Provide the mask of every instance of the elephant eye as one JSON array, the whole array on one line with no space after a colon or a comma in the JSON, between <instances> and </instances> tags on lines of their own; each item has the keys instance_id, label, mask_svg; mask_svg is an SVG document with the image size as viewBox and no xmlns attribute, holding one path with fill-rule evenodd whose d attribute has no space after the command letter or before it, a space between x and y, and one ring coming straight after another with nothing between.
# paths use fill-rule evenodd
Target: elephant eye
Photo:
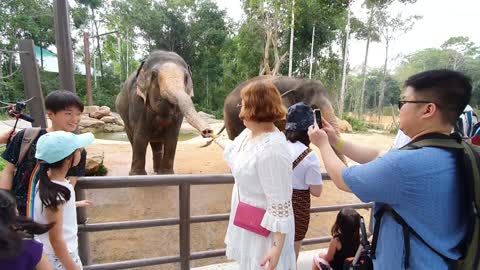
<instances>
[{"instance_id":1,"label":"elephant eye","mask_svg":"<svg viewBox=\"0 0 480 270\"><path fill-rule=\"evenodd\" d=\"M184 77L184 82L186 86L188 83L188 74L185 74Z\"/></svg>"}]
</instances>

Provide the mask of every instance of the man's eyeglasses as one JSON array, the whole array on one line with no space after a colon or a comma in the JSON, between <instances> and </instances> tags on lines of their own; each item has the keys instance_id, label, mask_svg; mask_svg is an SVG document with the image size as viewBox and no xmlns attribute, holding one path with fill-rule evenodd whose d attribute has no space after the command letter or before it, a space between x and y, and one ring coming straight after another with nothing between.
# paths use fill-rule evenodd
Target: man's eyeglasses
<instances>
[{"instance_id":1,"label":"man's eyeglasses","mask_svg":"<svg viewBox=\"0 0 480 270\"><path fill-rule=\"evenodd\" d=\"M400 110L403 106L403 105L407 103L412 103L423 104L434 103L430 101L410 101L402 100L398 102L398 109Z\"/></svg>"}]
</instances>

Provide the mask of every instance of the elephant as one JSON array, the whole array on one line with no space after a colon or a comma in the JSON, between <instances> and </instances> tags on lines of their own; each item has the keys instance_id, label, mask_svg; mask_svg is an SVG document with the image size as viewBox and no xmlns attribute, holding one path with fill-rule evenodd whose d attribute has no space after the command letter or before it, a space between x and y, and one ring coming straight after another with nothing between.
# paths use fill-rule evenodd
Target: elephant
<instances>
[{"instance_id":1,"label":"elephant","mask_svg":"<svg viewBox=\"0 0 480 270\"><path fill-rule=\"evenodd\" d=\"M245 128L243 121L239 118L240 106L237 105L241 103L240 91L251 82L262 81L271 81L277 88L282 95L282 99L284 104L287 108L292 105L299 102L304 102L311 105L316 108L320 109L322 113L322 117L335 127L338 133L337 122L333 108L328 98L326 89L320 81L314 80L295 78L280 76L257 76L238 85L226 98L224 102L224 121L228 136L232 140L242 132ZM282 123L277 123L281 130L282 128Z\"/></svg>"},{"instance_id":2,"label":"elephant","mask_svg":"<svg viewBox=\"0 0 480 270\"><path fill-rule=\"evenodd\" d=\"M191 71L184 59L176 53L158 50L151 53L136 72L132 73L124 83L121 91L117 96L115 104L117 111L125 123L125 129L129 140L132 146L132 161L129 175L147 175L145 168L145 157L148 144L150 144L153 155L153 169L156 174L174 174L173 166L179 133L183 117L206 138L213 136L213 131L205 120L200 117L195 108L191 98L194 94Z\"/></svg>"}]
</instances>

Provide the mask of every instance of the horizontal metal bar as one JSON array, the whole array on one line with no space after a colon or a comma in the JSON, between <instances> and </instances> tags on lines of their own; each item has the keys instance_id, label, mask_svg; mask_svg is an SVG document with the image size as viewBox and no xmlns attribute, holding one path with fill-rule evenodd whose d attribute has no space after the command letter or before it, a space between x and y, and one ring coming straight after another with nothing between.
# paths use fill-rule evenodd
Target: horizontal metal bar
<instances>
[{"instance_id":1,"label":"horizontal metal bar","mask_svg":"<svg viewBox=\"0 0 480 270\"><path fill-rule=\"evenodd\" d=\"M88 266L84 266L84 270L95 270L100 269L105 270L124 269L137 267L141 267L164 264L169 263L179 262L180 258L179 256L166 256L168 257L163 257L125 261L113 263L99 264ZM197 252L193 252L190 256L190 260L197 260L225 256L226 249L218 249L216 250L203 251ZM330 242L333 237L327 236L325 237L304 239L302 243L303 246Z\"/></svg>"},{"instance_id":2,"label":"horizontal metal bar","mask_svg":"<svg viewBox=\"0 0 480 270\"><path fill-rule=\"evenodd\" d=\"M204 175L155 175L133 176L114 176L92 177L83 177L79 178L76 188L85 189L95 189L118 188L140 187L159 186L173 186L183 184L198 185L221 184L234 184L233 176L230 174L214 174L210 175L206 174ZM327 173L322 173L323 180L331 179Z\"/></svg>"},{"instance_id":3,"label":"horizontal metal bar","mask_svg":"<svg viewBox=\"0 0 480 270\"><path fill-rule=\"evenodd\" d=\"M93 232L117 230L130 229L155 227L179 225L179 218L166 218L164 219L136 220L137 221L125 221L101 223L85 224L78 224L79 232ZM331 206L317 207L309 209L311 213L317 213L337 211L343 208L348 207L356 209L367 209L372 208L373 204L371 203L358 203L356 204L347 204ZM229 213L221 213L223 214L204 215L191 217L191 223L199 223L223 221L228 221L229 217Z\"/></svg>"},{"instance_id":4,"label":"horizontal metal bar","mask_svg":"<svg viewBox=\"0 0 480 270\"><path fill-rule=\"evenodd\" d=\"M109 270L126 269L139 267L143 267L157 265L172 263L176 263L180 261L180 256L165 256L163 257L159 257L144 259L132 260L116 262L111 263L97 264L87 266L83 266L83 270Z\"/></svg>"},{"instance_id":5,"label":"horizontal metal bar","mask_svg":"<svg viewBox=\"0 0 480 270\"><path fill-rule=\"evenodd\" d=\"M323 236L325 237L313 238L305 239L302 241L302 245L304 246L307 245L311 245L323 243L329 243L331 241L332 237L330 236Z\"/></svg>"},{"instance_id":6,"label":"horizontal metal bar","mask_svg":"<svg viewBox=\"0 0 480 270\"><path fill-rule=\"evenodd\" d=\"M192 252L190 258L190 260L196 260L208 258L218 257L225 256L226 250L224 249L216 249L218 250L213 250L197 252Z\"/></svg>"},{"instance_id":7,"label":"horizontal metal bar","mask_svg":"<svg viewBox=\"0 0 480 270\"><path fill-rule=\"evenodd\" d=\"M209 222L224 221L228 221L230 213L224 213L222 214L207 215L197 216L192 216L191 219L191 223L200 223Z\"/></svg>"},{"instance_id":8,"label":"horizontal metal bar","mask_svg":"<svg viewBox=\"0 0 480 270\"><path fill-rule=\"evenodd\" d=\"M159 175L137 176L117 176L95 177L84 177L80 178L77 184L77 187L83 189L94 189L117 188L142 187L159 186L173 186L183 184L197 185L220 184L230 184L234 183L233 176L229 174L225 174L221 175Z\"/></svg>"},{"instance_id":9,"label":"horizontal metal bar","mask_svg":"<svg viewBox=\"0 0 480 270\"><path fill-rule=\"evenodd\" d=\"M369 209L373 207L373 203L353 203L355 204L350 204L334 205L330 206L314 207L310 209L310 213L314 213L331 212L340 210L344 208L363 209Z\"/></svg>"},{"instance_id":10,"label":"horizontal metal bar","mask_svg":"<svg viewBox=\"0 0 480 270\"><path fill-rule=\"evenodd\" d=\"M94 232L107 231L129 229L144 228L165 226L178 225L179 223L179 218L167 218L163 219L139 220L132 221L128 221L110 222L104 223L82 224L78 224L78 232Z\"/></svg>"}]
</instances>

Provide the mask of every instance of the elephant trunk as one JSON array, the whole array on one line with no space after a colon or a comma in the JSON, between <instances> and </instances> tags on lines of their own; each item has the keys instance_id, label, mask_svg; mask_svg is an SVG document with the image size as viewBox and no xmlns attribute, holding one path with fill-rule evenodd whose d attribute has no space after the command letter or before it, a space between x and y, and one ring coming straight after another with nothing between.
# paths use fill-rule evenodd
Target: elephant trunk
<instances>
[{"instance_id":1,"label":"elephant trunk","mask_svg":"<svg viewBox=\"0 0 480 270\"><path fill-rule=\"evenodd\" d=\"M211 137L214 133L207 122L201 117L195 109L194 105L190 97L185 91L179 91L176 93L177 103L179 107L186 119L188 123L198 130L199 130L203 137Z\"/></svg>"}]
</instances>

